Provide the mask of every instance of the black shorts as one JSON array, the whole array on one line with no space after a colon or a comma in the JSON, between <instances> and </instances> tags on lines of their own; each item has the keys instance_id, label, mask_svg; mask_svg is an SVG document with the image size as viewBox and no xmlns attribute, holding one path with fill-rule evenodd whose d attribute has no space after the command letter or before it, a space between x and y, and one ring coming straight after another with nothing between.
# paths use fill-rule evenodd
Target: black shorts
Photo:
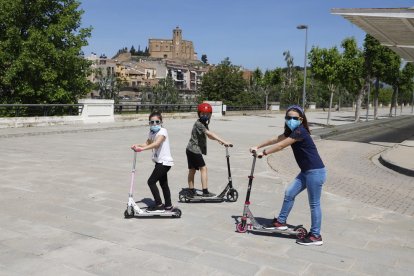
<instances>
[{"instance_id":1,"label":"black shorts","mask_svg":"<svg viewBox=\"0 0 414 276\"><path fill-rule=\"evenodd\" d=\"M187 149L186 148L186 152L188 164L188 169L193 169L200 170L198 169L205 166L205 163L202 154L197 154L192 152Z\"/></svg>"}]
</instances>

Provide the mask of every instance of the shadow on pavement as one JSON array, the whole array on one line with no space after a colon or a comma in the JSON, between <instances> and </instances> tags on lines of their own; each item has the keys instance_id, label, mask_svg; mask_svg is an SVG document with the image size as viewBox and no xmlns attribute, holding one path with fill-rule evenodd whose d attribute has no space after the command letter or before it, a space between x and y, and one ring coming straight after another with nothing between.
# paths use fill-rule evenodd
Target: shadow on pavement
<instances>
[{"instance_id":1,"label":"shadow on pavement","mask_svg":"<svg viewBox=\"0 0 414 276\"><path fill-rule=\"evenodd\" d=\"M318 135L323 139L342 141L348 141L366 143L377 142L396 143L400 143L414 136L414 120L412 116L400 116L391 118L373 121L342 125L323 129L315 129L311 134Z\"/></svg>"}]
</instances>

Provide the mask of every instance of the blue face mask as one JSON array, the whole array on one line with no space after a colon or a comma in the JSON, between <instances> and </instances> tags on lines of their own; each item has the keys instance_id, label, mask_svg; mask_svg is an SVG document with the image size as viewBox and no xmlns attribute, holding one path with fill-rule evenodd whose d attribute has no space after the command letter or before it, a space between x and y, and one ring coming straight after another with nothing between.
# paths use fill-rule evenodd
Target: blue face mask
<instances>
[{"instance_id":1,"label":"blue face mask","mask_svg":"<svg viewBox=\"0 0 414 276\"><path fill-rule=\"evenodd\" d=\"M301 121L299 120L289 119L291 120L285 120L286 124L292 132L293 131L301 124Z\"/></svg>"},{"instance_id":2,"label":"blue face mask","mask_svg":"<svg viewBox=\"0 0 414 276\"><path fill-rule=\"evenodd\" d=\"M209 120L209 116L205 115L201 116L200 117L200 121L204 123L208 121Z\"/></svg>"},{"instance_id":3,"label":"blue face mask","mask_svg":"<svg viewBox=\"0 0 414 276\"><path fill-rule=\"evenodd\" d=\"M161 126L159 125L154 125L150 127L151 132L153 133L157 133L161 128Z\"/></svg>"}]
</instances>

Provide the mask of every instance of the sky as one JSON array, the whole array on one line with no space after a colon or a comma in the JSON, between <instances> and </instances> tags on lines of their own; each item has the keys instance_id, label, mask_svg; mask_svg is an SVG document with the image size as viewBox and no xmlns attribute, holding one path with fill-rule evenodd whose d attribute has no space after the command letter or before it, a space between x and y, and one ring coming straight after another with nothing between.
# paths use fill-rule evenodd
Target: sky
<instances>
[{"instance_id":1,"label":"sky","mask_svg":"<svg viewBox=\"0 0 414 276\"><path fill-rule=\"evenodd\" d=\"M365 36L363 31L340 16L330 14L331 8L391 8L414 7L414 0L293 0L287 1L273 0L154 0L80 0L83 12L82 27L93 27L92 34L88 46L82 49L87 57L92 52L113 57L120 48L133 46L137 49L139 44L143 51L151 38L172 39L172 30L178 26L182 29L183 39L192 41L200 60L202 53L207 55L209 63L216 64L228 57L233 64L252 70L259 68L263 70L286 66L282 52L289 50L294 59L294 65L303 66L305 51L305 30L299 30L295 27L301 24L308 25L308 51L314 46L329 48L335 46L339 47L342 40L347 37L355 37L361 47Z\"/></svg>"}]
</instances>

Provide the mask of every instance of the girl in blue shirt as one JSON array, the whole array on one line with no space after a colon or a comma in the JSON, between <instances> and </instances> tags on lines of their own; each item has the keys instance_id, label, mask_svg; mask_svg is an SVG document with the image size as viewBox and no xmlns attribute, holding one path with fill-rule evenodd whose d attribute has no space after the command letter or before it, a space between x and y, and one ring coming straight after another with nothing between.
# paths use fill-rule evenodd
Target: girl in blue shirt
<instances>
[{"instance_id":1,"label":"girl in blue shirt","mask_svg":"<svg viewBox=\"0 0 414 276\"><path fill-rule=\"evenodd\" d=\"M264 149L262 153L258 153L258 158L281 150L288 146L291 146L296 161L301 171L286 189L283 204L279 216L275 217L271 226L278 229L283 230L288 228L286 221L291 210L296 196L305 189L307 189L311 214L311 227L308 235L302 239L298 239L296 242L302 245L323 245L322 237L320 233L322 213L321 215L320 199L322 187L326 180L326 172L325 167L319 155L316 147L311 137L306 117L302 108L297 105L293 105L287 108L285 119L285 129L284 133L276 137L263 142L255 147L250 148L251 152L267 146L274 145L266 149Z\"/></svg>"}]
</instances>

